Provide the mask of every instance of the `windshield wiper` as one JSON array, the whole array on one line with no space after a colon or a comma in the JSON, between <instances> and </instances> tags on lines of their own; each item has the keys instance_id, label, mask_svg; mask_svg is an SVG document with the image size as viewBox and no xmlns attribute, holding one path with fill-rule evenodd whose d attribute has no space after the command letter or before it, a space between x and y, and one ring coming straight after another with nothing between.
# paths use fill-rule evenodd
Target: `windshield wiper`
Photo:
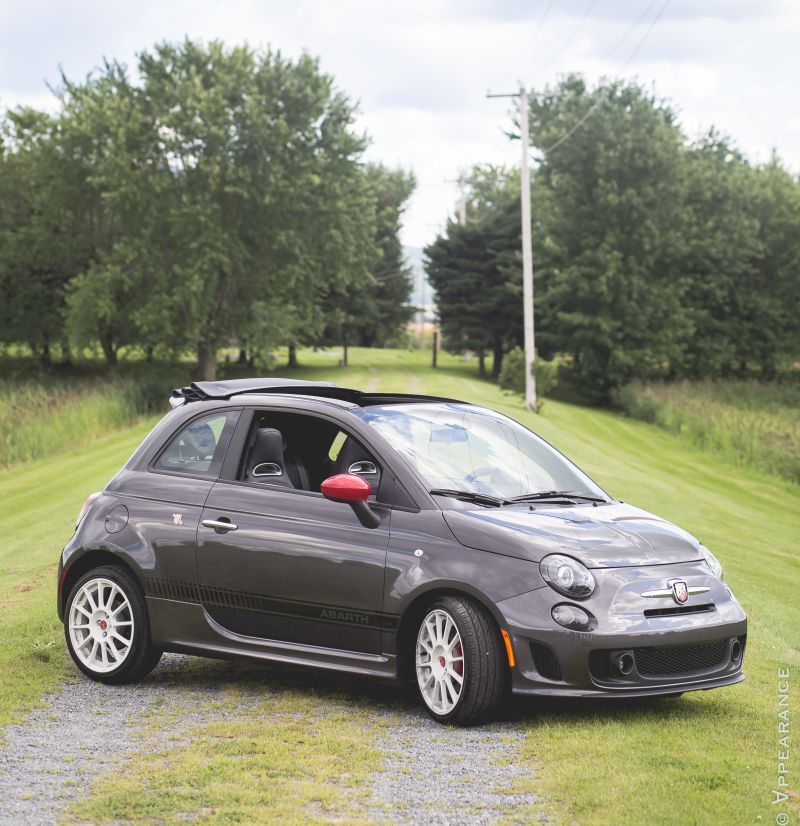
<instances>
[{"instance_id":1,"label":"windshield wiper","mask_svg":"<svg viewBox=\"0 0 800 826\"><path fill-rule=\"evenodd\" d=\"M608 500L597 496L571 491L567 491L551 490L527 494L510 498L510 502L523 502L540 501L559 500L572 501L576 500L607 503Z\"/></svg>"},{"instance_id":2,"label":"windshield wiper","mask_svg":"<svg viewBox=\"0 0 800 826\"><path fill-rule=\"evenodd\" d=\"M433 489L428 492L433 495L441 495L464 500L481 504L489 505L498 507L509 502L509 500L503 499L486 494L470 491L454 489Z\"/></svg>"}]
</instances>

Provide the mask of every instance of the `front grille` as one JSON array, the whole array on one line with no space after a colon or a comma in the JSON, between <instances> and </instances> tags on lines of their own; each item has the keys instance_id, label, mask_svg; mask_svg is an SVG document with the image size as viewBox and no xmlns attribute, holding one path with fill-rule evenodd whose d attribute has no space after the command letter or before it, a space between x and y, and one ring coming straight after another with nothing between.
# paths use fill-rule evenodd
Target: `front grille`
<instances>
[{"instance_id":1,"label":"front grille","mask_svg":"<svg viewBox=\"0 0 800 826\"><path fill-rule=\"evenodd\" d=\"M720 640L712 643L693 646L669 648L637 648L633 650L636 667L640 675L651 676L685 674L702 671L720 666L728 656L729 640Z\"/></svg>"},{"instance_id":2,"label":"front grille","mask_svg":"<svg viewBox=\"0 0 800 826\"><path fill-rule=\"evenodd\" d=\"M531 642L530 647L534 665L539 675L547 679L556 680L561 680L561 673L559 663L556 655L550 648L542 644L535 642Z\"/></svg>"},{"instance_id":3,"label":"front grille","mask_svg":"<svg viewBox=\"0 0 800 826\"><path fill-rule=\"evenodd\" d=\"M655 617L711 612L715 610L715 605L711 603L706 604L675 606L663 608L649 609L644 610L645 617Z\"/></svg>"}]
</instances>

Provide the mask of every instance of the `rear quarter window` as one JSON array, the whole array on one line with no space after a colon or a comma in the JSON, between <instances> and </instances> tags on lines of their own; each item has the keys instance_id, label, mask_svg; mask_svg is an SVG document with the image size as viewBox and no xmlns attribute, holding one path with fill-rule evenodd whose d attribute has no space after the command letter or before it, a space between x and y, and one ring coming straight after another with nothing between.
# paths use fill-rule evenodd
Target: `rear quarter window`
<instances>
[{"instance_id":1,"label":"rear quarter window","mask_svg":"<svg viewBox=\"0 0 800 826\"><path fill-rule=\"evenodd\" d=\"M153 465L154 469L176 473L211 475L217 474L224 458L225 452L238 416L238 410L212 413L192 420L173 436L161 452Z\"/></svg>"}]
</instances>

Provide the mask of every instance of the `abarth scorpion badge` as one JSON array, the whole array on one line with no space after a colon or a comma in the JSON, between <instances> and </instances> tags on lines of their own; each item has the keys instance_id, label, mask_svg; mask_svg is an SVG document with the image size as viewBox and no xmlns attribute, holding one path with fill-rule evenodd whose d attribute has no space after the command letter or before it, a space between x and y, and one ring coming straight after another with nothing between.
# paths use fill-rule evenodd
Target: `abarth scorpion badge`
<instances>
[{"instance_id":1,"label":"abarth scorpion badge","mask_svg":"<svg viewBox=\"0 0 800 826\"><path fill-rule=\"evenodd\" d=\"M676 603L680 605L684 604L688 600L689 592L685 581L681 580L675 580L670 583L672 591L673 598Z\"/></svg>"}]
</instances>

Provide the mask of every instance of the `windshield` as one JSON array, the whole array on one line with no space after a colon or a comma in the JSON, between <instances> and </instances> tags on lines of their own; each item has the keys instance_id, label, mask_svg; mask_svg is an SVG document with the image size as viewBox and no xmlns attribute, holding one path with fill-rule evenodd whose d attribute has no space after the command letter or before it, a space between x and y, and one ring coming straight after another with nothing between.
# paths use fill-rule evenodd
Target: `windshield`
<instances>
[{"instance_id":1,"label":"windshield","mask_svg":"<svg viewBox=\"0 0 800 826\"><path fill-rule=\"evenodd\" d=\"M431 490L448 489L473 492L504 499L549 491L568 491L606 498L606 494L580 470L544 441L515 421L496 412L466 404L446 403L415 403L366 407L352 412L380 432L407 461Z\"/></svg>"}]
</instances>

